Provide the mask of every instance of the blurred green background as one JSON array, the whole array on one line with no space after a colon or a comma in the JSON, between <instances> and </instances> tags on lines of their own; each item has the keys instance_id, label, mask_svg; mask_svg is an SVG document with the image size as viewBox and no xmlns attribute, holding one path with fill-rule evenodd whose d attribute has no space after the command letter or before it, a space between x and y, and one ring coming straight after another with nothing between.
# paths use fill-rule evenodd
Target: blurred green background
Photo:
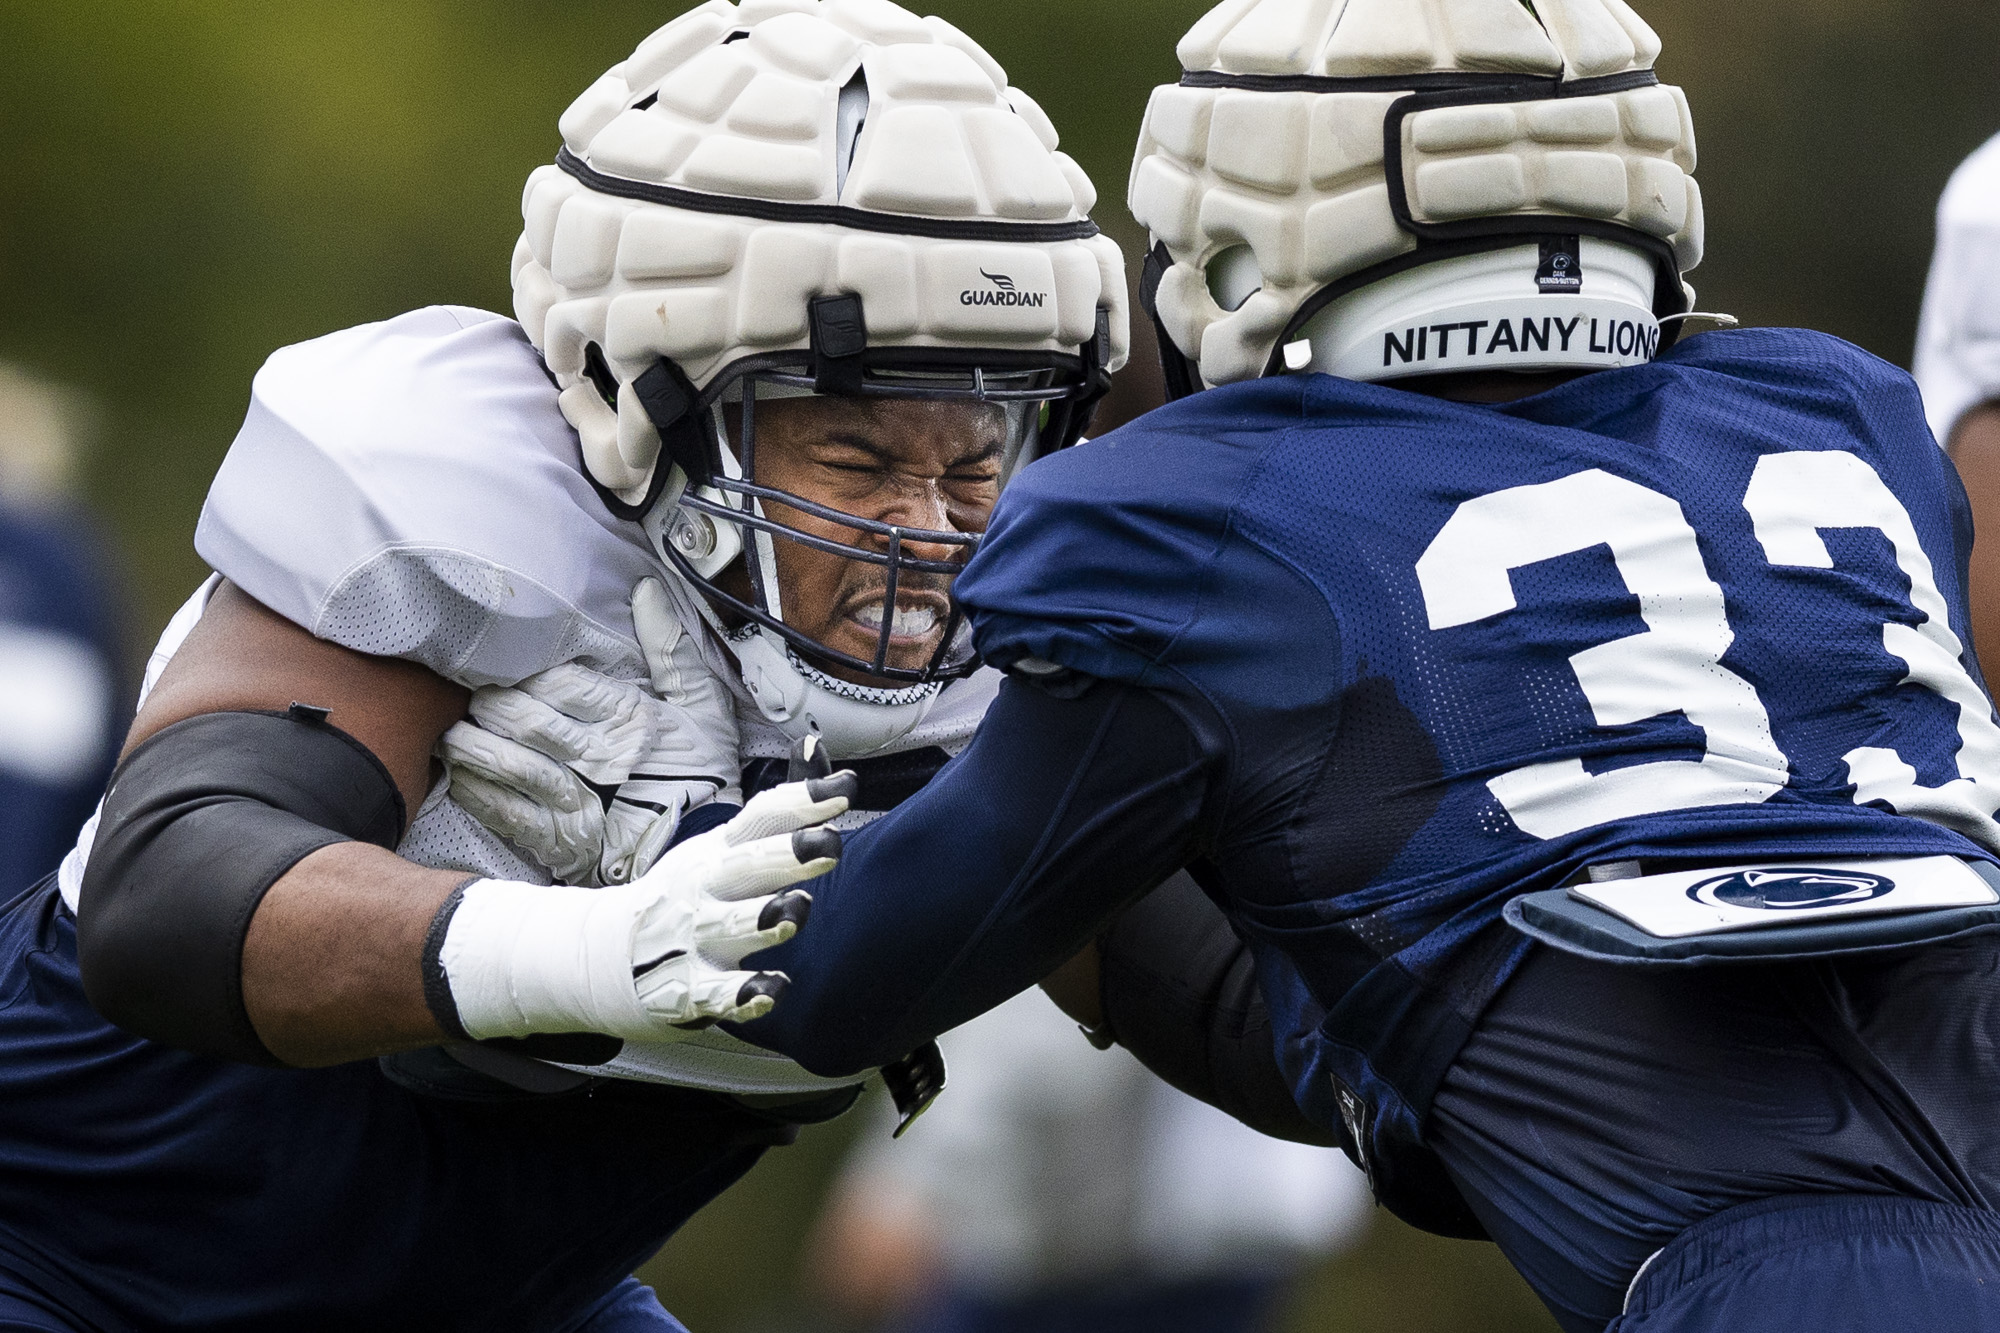
<instances>
[{"instance_id":1,"label":"blurred green background","mask_svg":"<svg viewBox=\"0 0 2000 1333\"><path fill-rule=\"evenodd\" d=\"M508 308L507 272L523 178L555 151L555 120L570 98L682 5L634 0L348 0L274 6L239 0L0 0L0 355L91 393L102 408L87 481L133 576L136 638L147 643L203 573L189 541L203 491L240 418L252 373L273 347L436 301ZM1705 309L1829 330L1907 364L1938 194L1955 163L2000 126L2000 5L1971 0L1639 0L1667 44L1661 72L1689 90L1700 128L1711 259L1695 277ZM1173 42L1203 9L1202 0L932 0L931 7L982 40L1050 111L1105 195L1099 216L1123 241L1138 241L1122 203L1125 168L1148 88L1174 76ZM802 1327L794 1284L797 1246L846 1129L833 1125L771 1160L674 1243L647 1273L705 1333ZM1490 1248L1421 1238L1385 1220L1363 1249L1314 1278L1295 1320L1300 1328L1427 1330L1552 1327Z\"/></svg>"}]
</instances>

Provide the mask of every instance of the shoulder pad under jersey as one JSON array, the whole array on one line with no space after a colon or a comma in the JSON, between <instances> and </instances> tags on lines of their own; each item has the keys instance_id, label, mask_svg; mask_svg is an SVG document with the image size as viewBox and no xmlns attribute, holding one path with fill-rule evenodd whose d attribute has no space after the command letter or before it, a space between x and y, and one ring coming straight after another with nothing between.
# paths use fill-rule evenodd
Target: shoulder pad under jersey
<instances>
[{"instance_id":1,"label":"shoulder pad under jersey","mask_svg":"<svg viewBox=\"0 0 2000 1333\"><path fill-rule=\"evenodd\" d=\"M283 349L272 356L255 379L249 414L214 480L197 529L196 548L209 565L280 614L321 637L361 652L415 661L462 685L510 684L554 664L573 660L625 678L644 677L628 607L632 587L658 569L637 526L612 517L583 473L578 444L538 356L514 320L461 307L433 307Z\"/></svg>"}]
</instances>

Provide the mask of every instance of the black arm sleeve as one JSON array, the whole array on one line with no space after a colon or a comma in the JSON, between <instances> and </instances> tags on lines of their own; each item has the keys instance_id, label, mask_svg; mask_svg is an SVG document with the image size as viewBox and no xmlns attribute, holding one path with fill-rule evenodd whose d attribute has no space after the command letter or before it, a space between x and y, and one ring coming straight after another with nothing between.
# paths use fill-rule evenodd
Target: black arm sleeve
<instances>
[{"instance_id":1,"label":"black arm sleeve","mask_svg":"<svg viewBox=\"0 0 2000 1333\"><path fill-rule=\"evenodd\" d=\"M1269 1136L1320 1146L1339 1147L1339 1140L1305 1118L1275 1057L1274 1033L1249 950L1192 878L1183 871L1120 915L1101 939L1101 994L1108 1033L1164 1081Z\"/></svg>"},{"instance_id":2,"label":"black arm sleeve","mask_svg":"<svg viewBox=\"0 0 2000 1333\"><path fill-rule=\"evenodd\" d=\"M81 888L78 928L79 967L88 999L108 1020L139 1036L195 1052L250 1063L278 1065L252 1027L242 997L241 957L250 921L266 891L305 856L333 843L358 840L393 849L400 841L406 813L400 793L382 763L354 738L326 724L323 711L295 706L288 713L228 712L198 716L170 726L132 752L113 777Z\"/></svg>"},{"instance_id":3,"label":"black arm sleeve","mask_svg":"<svg viewBox=\"0 0 2000 1333\"><path fill-rule=\"evenodd\" d=\"M837 870L807 886L815 899L810 923L797 937L746 965L785 971L792 983L771 1015L733 1029L746 1040L782 1052L818 1073L839 1078L887 1063L1041 980L1090 941L1117 910L1188 863L1207 834L1224 755L1219 726L1201 707L1148 689L1102 681L1069 698L1009 679L969 748L898 809L849 837Z\"/></svg>"}]
</instances>

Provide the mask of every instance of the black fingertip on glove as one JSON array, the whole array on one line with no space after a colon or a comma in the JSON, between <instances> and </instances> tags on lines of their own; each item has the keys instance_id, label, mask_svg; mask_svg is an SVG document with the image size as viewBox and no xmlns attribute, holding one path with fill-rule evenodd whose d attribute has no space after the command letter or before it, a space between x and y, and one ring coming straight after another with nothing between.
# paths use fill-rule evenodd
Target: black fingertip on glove
<instances>
[{"instance_id":1,"label":"black fingertip on glove","mask_svg":"<svg viewBox=\"0 0 2000 1333\"><path fill-rule=\"evenodd\" d=\"M841 854L842 842L839 831L822 827L800 830L792 835L791 845L794 856L802 864L821 859L838 859Z\"/></svg>"},{"instance_id":2,"label":"black fingertip on glove","mask_svg":"<svg viewBox=\"0 0 2000 1333\"><path fill-rule=\"evenodd\" d=\"M769 998L774 1004L779 1001L790 984L789 976L779 972L761 972L747 979L740 989L736 999L738 1007L746 1006L758 998Z\"/></svg>"},{"instance_id":3,"label":"black fingertip on glove","mask_svg":"<svg viewBox=\"0 0 2000 1333\"><path fill-rule=\"evenodd\" d=\"M812 899L810 893L802 890L793 890L772 898L761 911L758 921L759 932L768 932L776 929L781 923L790 922L796 930L803 928L810 914Z\"/></svg>"},{"instance_id":4,"label":"black fingertip on glove","mask_svg":"<svg viewBox=\"0 0 2000 1333\"><path fill-rule=\"evenodd\" d=\"M843 796L852 804L859 797L859 777L853 770L843 770L839 772L807 780L807 796L816 803Z\"/></svg>"}]
</instances>

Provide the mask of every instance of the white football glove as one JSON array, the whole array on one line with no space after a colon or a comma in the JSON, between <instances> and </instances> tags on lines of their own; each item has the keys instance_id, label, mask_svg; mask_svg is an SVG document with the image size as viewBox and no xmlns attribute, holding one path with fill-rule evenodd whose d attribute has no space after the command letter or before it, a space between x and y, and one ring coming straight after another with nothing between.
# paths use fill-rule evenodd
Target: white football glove
<instances>
[{"instance_id":1,"label":"white football glove","mask_svg":"<svg viewBox=\"0 0 2000 1333\"><path fill-rule=\"evenodd\" d=\"M653 687L605 676L573 662L545 670L513 687L484 687L473 694L470 720L455 724L440 741L439 752L450 768L452 798L478 821L526 851L558 880L572 884L621 884L642 875L668 846L685 811L718 797L740 803L738 735L730 693L708 670L658 581L641 582L633 596L634 621Z\"/></svg>"},{"instance_id":2,"label":"white football glove","mask_svg":"<svg viewBox=\"0 0 2000 1333\"><path fill-rule=\"evenodd\" d=\"M778 787L759 795L731 822L676 846L634 884L597 890L481 879L466 888L446 925L436 959L464 1031L475 1039L586 1032L647 1041L671 1040L715 1021L747 1021L770 1013L788 980L782 973L738 971L744 957L794 936L809 913L811 894L787 886L824 874L838 862L840 835L819 825L847 810L856 782L851 772Z\"/></svg>"}]
</instances>

